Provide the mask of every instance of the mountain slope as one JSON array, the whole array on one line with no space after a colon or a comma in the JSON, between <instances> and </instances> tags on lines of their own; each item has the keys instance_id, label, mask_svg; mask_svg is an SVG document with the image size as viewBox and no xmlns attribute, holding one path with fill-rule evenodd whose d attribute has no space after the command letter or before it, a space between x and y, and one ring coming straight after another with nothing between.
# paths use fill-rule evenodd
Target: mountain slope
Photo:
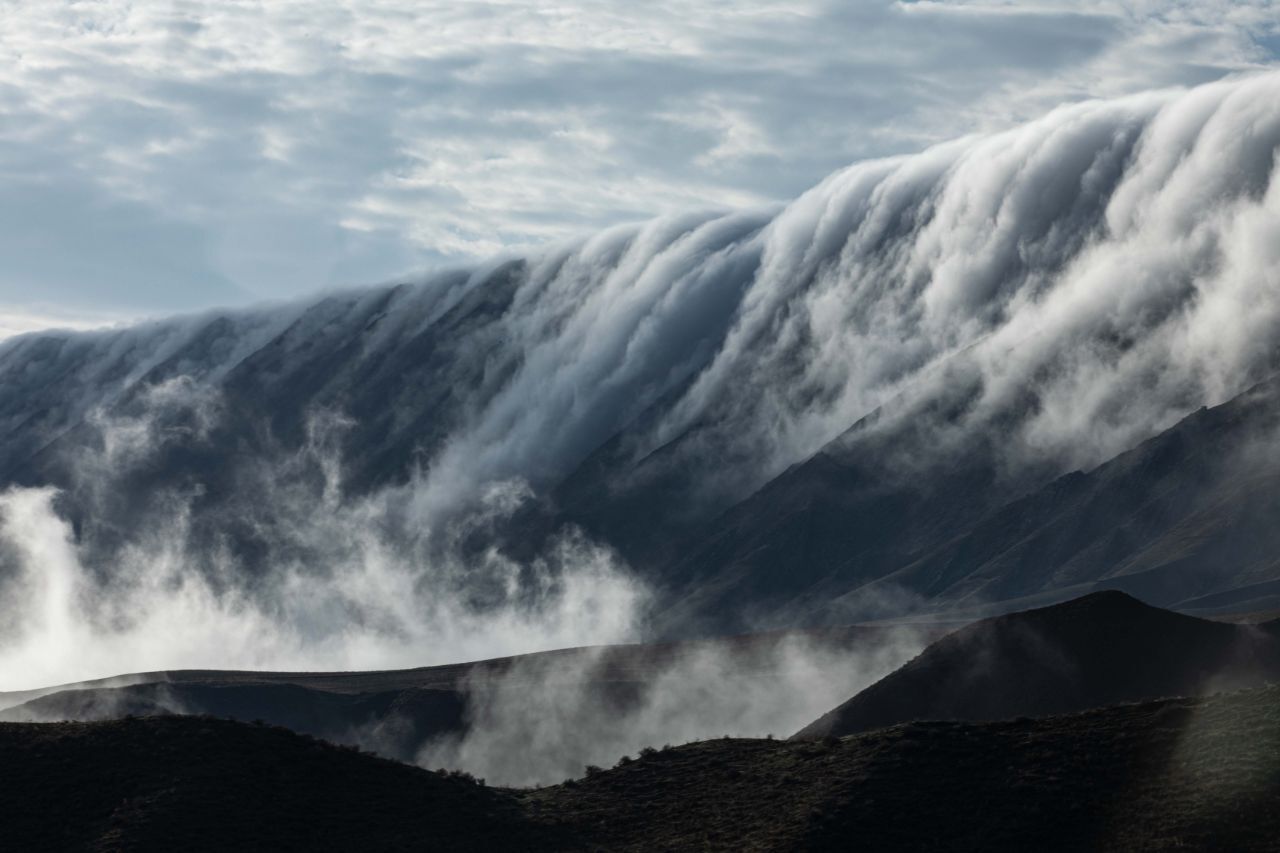
<instances>
[{"instance_id":1,"label":"mountain slope","mask_svg":"<svg viewBox=\"0 0 1280 853\"><path fill-rule=\"evenodd\" d=\"M1280 528L1274 523L1280 499L1280 378L1271 378L1222 405L1193 413L1166 431L1092 471L1066 476L989 515L962 535L888 577L887 582L953 601L1014 598L1050 589L1100 582L1166 606L1272 579L1280 567Z\"/></svg>"},{"instance_id":2,"label":"mountain slope","mask_svg":"<svg viewBox=\"0 0 1280 853\"><path fill-rule=\"evenodd\" d=\"M1271 378L1219 406L1198 410L1153 438L1088 472L1077 471L1028 490L1029 480L1002 480L991 447L970 443L950 464L926 468L913 478L893 477L881 462L903 434L869 442L855 430L803 464L793 468L675 548L682 555L672 570L685 607L706 618L715 613L744 614L766 622L771 612L840 622L895 605L932 610L1067 595L1097 586L1123 589L1166 607L1214 595L1220 607L1231 601L1244 610L1253 595L1262 596L1255 609L1266 606L1267 587L1250 594L1251 586L1275 579L1280 569L1280 530L1274 522L1280 501L1280 378Z\"/></svg>"},{"instance_id":3,"label":"mountain slope","mask_svg":"<svg viewBox=\"0 0 1280 853\"><path fill-rule=\"evenodd\" d=\"M940 639L903 667L865 689L794 735L798 738L840 736L915 720L1001 720L1024 716L1041 716L1167 696L1189 696L1262 684L1280 677L1280 634L1271 623L1259 626L1212 622L1151 607L1120 592L1098 592L1061 604L982 620Z\"/></svg>"}]
</instances>

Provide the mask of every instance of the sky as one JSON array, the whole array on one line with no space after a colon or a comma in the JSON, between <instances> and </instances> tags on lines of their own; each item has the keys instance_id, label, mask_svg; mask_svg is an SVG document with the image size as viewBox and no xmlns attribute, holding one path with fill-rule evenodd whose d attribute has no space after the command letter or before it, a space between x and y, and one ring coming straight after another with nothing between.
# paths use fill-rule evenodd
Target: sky
<instances>
[{"instance_id":1,"label":"sky","mask_svg":"<svg viewBox=\"0 0 1280 853\"><path fill-rule=\"evenodd\" d=\"M1274 65L1280 57L1280 2L963 2L626 0L310 0L195 2L0 0L0 336L56 325L80 327L195 309L281 299L340 286L375 283L573 238L613 224L679 211L755 207L789 199L851 162L914 151L956 136L1011 126L1061 103L1197 83Z\"/></svg>"}]
</instances>

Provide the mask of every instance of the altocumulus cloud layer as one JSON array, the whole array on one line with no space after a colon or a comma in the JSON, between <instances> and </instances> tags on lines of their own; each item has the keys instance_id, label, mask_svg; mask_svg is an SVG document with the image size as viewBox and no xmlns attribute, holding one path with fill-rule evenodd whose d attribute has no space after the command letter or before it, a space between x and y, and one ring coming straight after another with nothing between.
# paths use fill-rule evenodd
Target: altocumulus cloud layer
<instances>
[{"instance_id":1,"label":"altocumulus cloud layer","mask_svg":"<svg viewBox=\"0 0 1280 853\"><path fill-rule=\"evenodd\" d=\"M735 208L792 197L849 161L910 151L961 134L1011 126L1062 102L1200 82L1275 62L1277 8L1270 2L910 2L724 2L573 0L552 5L494 0L137 3L7 2L0 10L0 261L0 332L292 295L331 285L384 280L403 271L529 248L612 224L676 211Z\"/></svg>"},{"instance_id":2,"label":"altocumulus cloud layer","mask_svg":"<svg viewBox=\"0 0 1280 853\"><path fill-rule=\"evenodd\" d=\"M639 629L647 592L609 547L566 529L539 554L510 557L494 545L493 530L616 436L603 457L611 500L665 465L696 483L689 512L713 513L839 437L855 422L879 411L860 436L915 425L927 448L944 452L973 436L997 434L1001 468L1045 476L1102 461L1201 406L1223 401L1274 370L1280 323L1280 73L1264 73L1196 88L1069 105L1013 130L938 145L919 155L866 162L838 172L787 206L758 212L676 216L605 231L584 241L399 287L364 290L263 310L201 315L111 331L30 335L0 344L0 473L14 486L4 499L5 620L2 671L55 677L174 665L381 665L625 638ZM192 647L163 643L179 623L190 630ZM226 645L227 625L253 633L253 643ZM81 648L106 649L86 665Z\"/></svg>"}]
</instances>

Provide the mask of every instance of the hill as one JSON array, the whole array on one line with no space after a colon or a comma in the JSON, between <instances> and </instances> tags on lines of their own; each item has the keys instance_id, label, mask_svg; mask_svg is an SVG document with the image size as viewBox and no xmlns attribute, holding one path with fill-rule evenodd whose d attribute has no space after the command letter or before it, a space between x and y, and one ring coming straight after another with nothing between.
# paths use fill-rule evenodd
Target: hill
<instances>
[{"instance_id":1,"label":"hill","mask_svg":"<svg viewBox=\"0 0 1280 853\"><path fill-rule=\"evenodd\" d=\"M942 722L905 724L859 735L810 741L718 739L655 751L551 788L527 791L496 790L340 748L275 728L194 717L136 718L102 724L0 724L0 759L6 771L6 791L0 799L0 844L9 849L76 850L352 849L761 850L918 849L943 851L1060 850L1270 850L1279 834L1280 688L1270 687L1204 698L1167 700L1040 719L981 724Z\"/></svg>"},{"instance_id":2,"label":"hill","mask_svg":"<svg viewBox=\"0 0 1280 853\"><path fill-rule=\"evenodd\" d=\"M1205 698L1170 700L1042 719L983 724L915 723L840 739L783 742L728 740L696 743L652 755L574 783L529 795L557 825L577 828L592 845L609 850L673 849L1021 851L1272 850L1280 827L1280 815L1273 807L1280 790L1280 687Z\"/></svg>"},{"instance_id":3,"label":"hill","mask_svg":"<svg viewBox=\"0 0 1280 853\"><path fill-rule=\"evenodd\" d=\"M291 733L283 729L204 718L154 717L88 724L0 724L0 762L5 768L5 793L0 798L0 847L11 850L499 850L560 849L562 840L525 820L515 796L460 778L433 773Z\"/></svg>"},{"instance_id":4,"label":"hill","mask_svg":"<svg viewBox=\"0 0 1280 853\"><path fill-rule=\"evenodd\" d=\"M997 720L1062 713L1158 697L1185 696L1258 685L1280 677L1280 640L1272 623L1260 626L1214 622L1152 607L1118 591L1107 590L1061 604L981 620L936 641L906 665L867 688L797 733L798 738L845 735L914 720Z\"/></svg>"}]
</instances>

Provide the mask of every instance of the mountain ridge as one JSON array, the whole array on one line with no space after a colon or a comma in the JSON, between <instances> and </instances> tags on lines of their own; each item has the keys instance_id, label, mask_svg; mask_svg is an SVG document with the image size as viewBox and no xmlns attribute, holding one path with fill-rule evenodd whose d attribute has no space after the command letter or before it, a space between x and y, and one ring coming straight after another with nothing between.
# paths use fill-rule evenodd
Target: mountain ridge
<instances>
[{"instance_id":1,"label":"mountain ridge","mask_svg":"<svg viewBox=\"0 0 1280 853\"><path fill-rule=\"evenodd\" d=\"M901 668L873 684L796 733L798 739L846 735L914 720L989 721L1075 712L1122 703L1259 686L1280 677L1280 637L1273 622L1255 626L1210 621L1148 605L1119 590L1093 593L1064 603L979 620L938 640Z\"/></svg>"}]
</instances>

